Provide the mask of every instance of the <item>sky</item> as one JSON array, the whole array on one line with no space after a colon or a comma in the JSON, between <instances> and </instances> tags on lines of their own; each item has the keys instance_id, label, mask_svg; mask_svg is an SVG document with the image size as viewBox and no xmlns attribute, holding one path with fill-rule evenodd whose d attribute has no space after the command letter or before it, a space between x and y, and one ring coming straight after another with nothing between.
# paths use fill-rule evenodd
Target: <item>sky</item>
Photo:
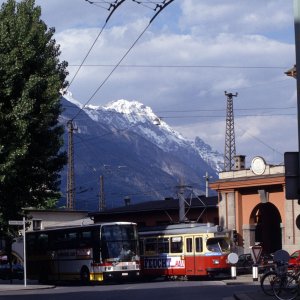
<instances>
[{"instance_id":1,"label":"sky","mask_svg":"<svg viewBox=\"0 0 300 300\"><path fill-rule=\"evenodd\" d=\"M246 155L246 165L250 165L252 159L256 156L262 156L269 165L283 163L284 152L298 150L296 80L284 74L295 64L295 46L293 0L174 0L168 5L149 23L158 10L153 10L160 1L139 0L140 4L131 0L125 0L113 13L108 20L110 1L62 0L36 0L36 4L42 7L42 18L48 26L56 28L55 39L61 50L60 59L69 62L69 90L77 100L84 104L103 105L118 99L137 100L152 108L157 115L191 141L198 135L215 150L224 153L226 125L226 107L227 99L224 92L239 93L234 99L234 119L236 150L237 154Z\"/></svg>"}]
</instances>

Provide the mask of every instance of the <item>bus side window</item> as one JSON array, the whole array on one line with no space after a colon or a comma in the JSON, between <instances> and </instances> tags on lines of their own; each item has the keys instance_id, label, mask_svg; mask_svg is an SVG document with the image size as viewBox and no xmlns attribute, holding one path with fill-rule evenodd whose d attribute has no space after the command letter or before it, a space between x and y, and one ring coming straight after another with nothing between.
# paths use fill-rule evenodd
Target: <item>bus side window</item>
<instances>
[{"instance_id":1,"label":"bus side window","mask_svg":"<svg viewBox=\"0 0 300 300\"><path fill-rule=\"evenodd\" d=\"M49 248L48 239L48 234L43 234L43 233L38 235L37 245L37 249L40 254L45 254Z\"/></svg>"},{"instance_id":2,"label":"bus side window","mask_svg":"<svg viewBox=\"0 0 300 300\"><path fill-rule=\"evenodd\" d=\"M186 252L188 253L192 253L193 251L193 239L191 238L186 238Z\"/></svg>"},{"instance_id":3,"label":"bus side window","mask_svg":"<svg viewBox=\"0 0 300 300\"><path fill-rule=\"evenodd\" d=\"M74 248L78 247L78 236L77 232L69 232L66 237L66 240L67 248Z\"/></svg>"},{"instance_id":4,"label":"bus side window","mask_svg":"<svg viewBox=\"0 0 300 300\"><path fill-rule=\"evenodd\" d=\"M172 237L171 240L171 253L182 253L182 237Z\"/></svg>"},{"instance_id":5,"label":"bus side window","mask_svg":"<svg viewBox=\"0 0 300 300\"><path fill-rule=\"evenodd\" d=\"M202 237L196 237L195 240L196 248L196 252L203 252L203 246Z\"/></svg>"},{"instance_id":6,"label":"bus side window","mask_svg":"<svg viewBox=\"0 0 300 300\"><path fill-rule=\"evenodd\" d=\"M79 241L80 239L80 247L87 247L91 245L92 241L92 231L82 231L80 234Z\"/></svg>"},{"instance_id":7,"label":"bus side window","mask_svg":"<svg viewBox=\"0 0 300 300\"><path fill-rule=\"evenodd\" d=\"M35 253L36 244L35 237L37 236L34 234L27 234L26 237L26 245L27 251L30 256L37 253Z\"/></svg>"}]
</instances>

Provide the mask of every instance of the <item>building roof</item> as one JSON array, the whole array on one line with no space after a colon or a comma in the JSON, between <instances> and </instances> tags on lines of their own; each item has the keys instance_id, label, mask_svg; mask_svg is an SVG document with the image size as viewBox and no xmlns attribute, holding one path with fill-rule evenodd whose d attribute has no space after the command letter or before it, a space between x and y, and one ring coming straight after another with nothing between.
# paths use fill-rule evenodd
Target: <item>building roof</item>
<instances>
[{"instance_id":1,"label":"building roof","mask_svg":"<svg viewBox=\"0 0 300 300\"><path fill-rule=\"evenodd\" d=\"M146 212L156 211L171 210L179 210L179 200L172 198L168 198L164 200L159 200L139 203L137 204L130 204L115 208L109 209L103 211L97 212L90 212L89 215L90 217L98 215L116 214ZM218 196L209 197L201 196L198 198L186 199L185 207L195 208L216 207L218 202Z\"/></svg>"},{"instance_id":2,"label":"building roof","mask_svg":"<svg viewBox=\"0 0 300 300\"><path fill-rule=\"evenodd\" d=\"M24 207L24 211L29 212L33 212L50 213L55 213L72 214L76 214L80 213L82 214L86 214L89 212L85 210L75 210L67 208L60 208L46 209L30 207L26 207L25 209Z\"/></svg>"}]
</instances>

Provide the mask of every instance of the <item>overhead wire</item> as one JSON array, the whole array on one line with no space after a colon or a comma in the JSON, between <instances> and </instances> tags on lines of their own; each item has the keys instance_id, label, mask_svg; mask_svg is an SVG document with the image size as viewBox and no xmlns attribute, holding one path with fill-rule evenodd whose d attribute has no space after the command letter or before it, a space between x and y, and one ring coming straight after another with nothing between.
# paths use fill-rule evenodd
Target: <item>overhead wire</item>
<instances>
[{"instance_id":1,"label":"overhead wire","mask_svg":"<svg viewBox=\"0 0 300 300\"><path fill-rule=\"evenodd\" d=\"M216 65L152 65L126 64L122 64L118 67L123 68L207 68L228 69L272 69L270 70L278 69L285 70L289 67L279 66L236 66ZM109 64L88 64L84 65L81 66L85 67L112 67L115 65ZM70 64L69 66L73 67L77 67L79 65L75 64Z\"/></svg>"},{"instance_id":2,"label":"overhead wire","mask_svg":"<svg viewBox=\"0 0 300 300\"><path fill-rule=\"evenodd\" d=\"M122 57L120 61L119 61L117 65L115 65L111 72L110 72L106 78L95 91L81 109L72 119L73 120L78 116L80 112L94 97L102 87L107 81L116 69L118 67L129 67L125 65L121 65L121 63L129 53L148 28L152 22L153 18L152 18L148 25L140 35L135 41L133 44ZM71 81L70 85L71 85L78 73L81 68L87 65L84 65L84 63L95 44L97 40L101 34L105 26L101 29L101 30L94 42L89 51L80 65L77 71ZM271 69L278 68L283 69L283 67L266 67L260 66L262 67L242 67L243 68L251 69L254 68L264 68ZM240 67L232 66L210 66L210 67L233 68L240 68ZM257 139L258 140L267 146L274 151L276 149L274 149L263 142L261 140ZM207 66L180 66L183 67L209 67ZM109 2L103 1L94 1L93 2L103 3L107 3ZM134 66L137 67L159 67L157 66ZM249 116L258 116L256 115L243 115L240 117ZM152 1L147 1L144 3L155 3ZM136 1L132 0L135 2L140 2L141 5L143 1ZM190 117L199 117L199 116L187 116ZM91 3L93 1L90 1L86 0L86 1ZM171 67L179 67L177 66L168 66ZM173 0L169 2L167 3L170 4ZM167 66L159 66L162 67L169 67ZM290 114L282 114L285 115L292 115ZM268 116L269 115L262 115L264 116ZM106 65L109 66L113 66L111 65ZM274 116L275 115L271 115L269 116ZM206 116L209 117L213 117L211 116ZM169 118L167 117L162 117L165 118ZM205 116L201 116L200 117L204 117ZM225 116L221 116L219 117L223 117ZM155 16L157 15L156 13ZM215 116L218 117L220 116ZM112 133L107 133L110 134Z\"/></svg>"},{"instance_id":3,"label":"overhead wire","mask_svg":"<svg viewBox=\"0 0 300 300\"><path fill-rule=\"evenodd\" d=\"M80 110L73 116L72 121L78 116L83 109L95 96L99 91L112 75L114 72L126 57L138 42L150 26L153 21L164 8L174 1L175 0L164 0L161 5L157 3L157 7L155 10L158 8L158 10L155 14L150 20L148 24L145 28L133 43L130 47L124 54L118 62L109 73L98 87L92 94L88 99ZM124 1L126 0L122 0L120 1Z\"/></svg>"},{"instance_id":4,"label":"overhead wire","mask_svg":"<svg viewBox=\"0 0 300 300\"><path fill-rule=\"evenodd\" d=\"M94 47L99 38L107 24L110 18L114 12L125 0L117 0L113 2L101 1L101 3L111 4L107 10L110 11L112 7L112 10L108 17L106 19L100 31L96 37L94 41L88 51L71 80L67 87L68 88L70 87L78 74L83 65L90 53ZM84 0L91 4L93 4L96 2L94 1Z\"/></svg>"},{"instance_id":5,"label":"overhead wire","mask_svg":"<svg viewBox=\"0 0 300 300\"><path fill-rule=\"evenodd\" d=\"M282 156L284 155L283 153L276 149L271 146L262 140L257 137L256 137L248 132L243 128L235 124L235 126L242 130L244 133L248 135L252 138L258 141L266 147Z\"/></svg>"}]
</instances>

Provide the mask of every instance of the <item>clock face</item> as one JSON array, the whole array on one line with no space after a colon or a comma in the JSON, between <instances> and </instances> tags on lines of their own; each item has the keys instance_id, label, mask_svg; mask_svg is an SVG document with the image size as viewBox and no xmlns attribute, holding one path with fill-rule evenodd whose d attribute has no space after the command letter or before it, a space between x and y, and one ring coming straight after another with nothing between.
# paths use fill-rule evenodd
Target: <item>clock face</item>
<instances>
[{"instance_id":1,"label":"clock face","mask_svg":"<svg viewBox=\"0 0 300 300\"><path fill-rule=\"evenodd\" d=\"M252 160L251 167L251 168L254 174L258 175L262 175L264 173L266 166L266 164L263 158L261 157L256 157Z\"/></svg>"}]
</instances>

